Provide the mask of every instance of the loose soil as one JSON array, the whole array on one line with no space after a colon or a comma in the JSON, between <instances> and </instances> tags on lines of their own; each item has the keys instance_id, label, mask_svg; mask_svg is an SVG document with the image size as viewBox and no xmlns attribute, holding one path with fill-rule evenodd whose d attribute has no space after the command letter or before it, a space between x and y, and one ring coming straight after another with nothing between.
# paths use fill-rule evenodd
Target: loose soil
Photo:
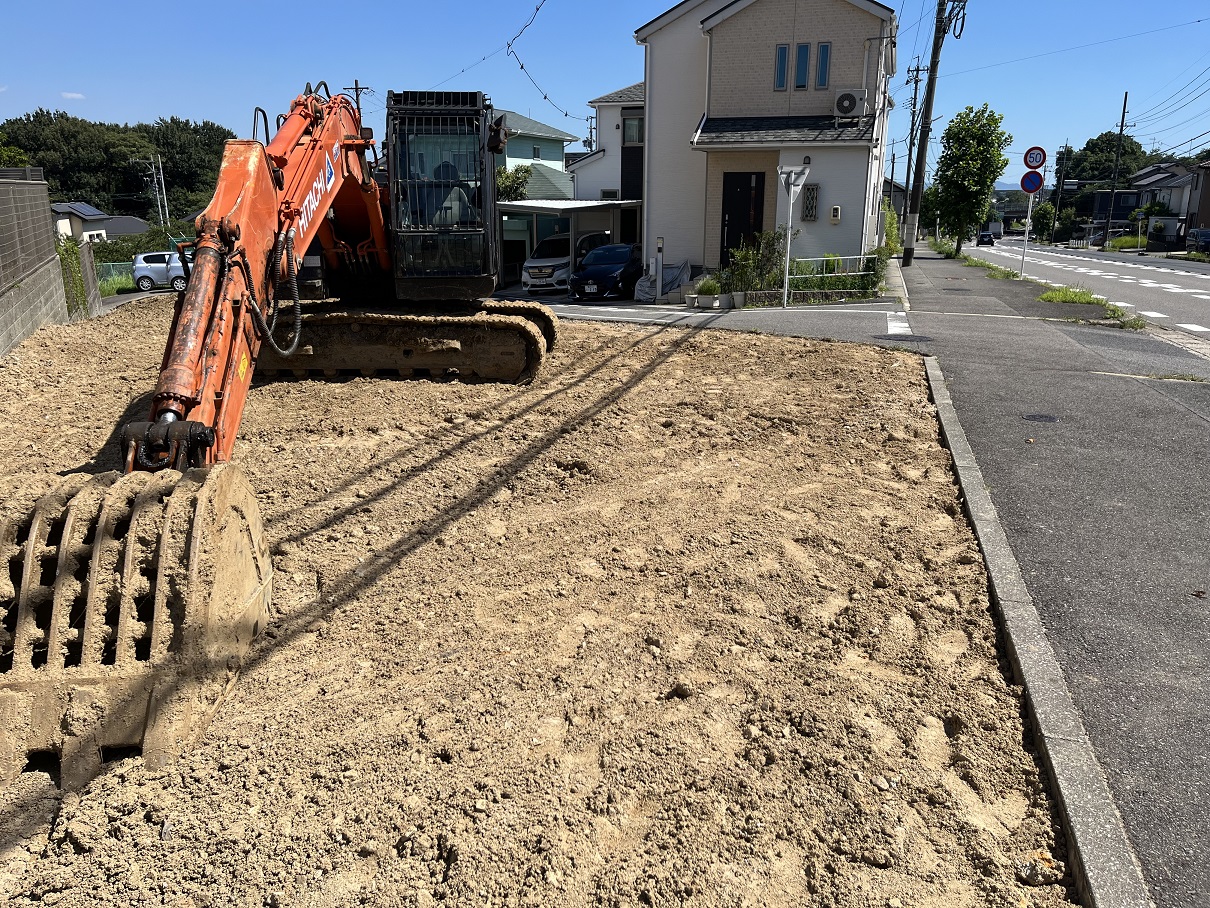
<instances>
[{"instance_id":1,"label":"loose soil","mask_svg":"<svg viewBox=\"0 0 1210 908\"><path fill-rule=\"evenodd\" d=\"M59 793L46 773L30 770L5 792L0 889L11 905L332 906L534 905L547 906L1053 906L1073 904L1064 841L1022 718L1021 696L999 644L982 567L916 355L871 347L735 333L563 322L559 350L530 387L358 379L261 383L251 394L236 457L256 488L275 559L275 614L214 721L187 756L163 772L121 754L80 793ZM45 328L0 362L0 473L118 468L114 426L145 413L171 314L171 299L133 302L97 321Z\"/></svg>"}]
</instances>

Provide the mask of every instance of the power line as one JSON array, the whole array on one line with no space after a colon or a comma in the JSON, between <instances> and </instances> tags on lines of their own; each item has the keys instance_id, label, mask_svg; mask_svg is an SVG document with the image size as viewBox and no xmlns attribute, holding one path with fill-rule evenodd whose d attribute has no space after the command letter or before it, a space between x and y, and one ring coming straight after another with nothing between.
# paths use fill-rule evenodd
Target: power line
<instances>
[{"instance_id":1,"label":"power line","mask_svg":"<svg viewBox=\"0 0 1210 908\"><path fill-rule=\"evenodd\" d=\"M535 8L530 17L520 29L509 41L482 57L477 61L464 67L456 73L431 86L429 90L435 89L441 86L485 62L500 53L510 50L512 46L533 23L546 0L541 0Z\"/></svg>"},{"instance_id":2,"label":"power line","mask_svg":"<svg viewBox=\"0 0 1210 908\"><path fill-rule=\"evenodd\" d=\"M1051 51L956 72L945 74L942 78L970 73L1040 58L1043 57L1139 37L1210 21L1210 16L1198 19L1137 33L1085 44Z\"/></svg>"}]
</instances>

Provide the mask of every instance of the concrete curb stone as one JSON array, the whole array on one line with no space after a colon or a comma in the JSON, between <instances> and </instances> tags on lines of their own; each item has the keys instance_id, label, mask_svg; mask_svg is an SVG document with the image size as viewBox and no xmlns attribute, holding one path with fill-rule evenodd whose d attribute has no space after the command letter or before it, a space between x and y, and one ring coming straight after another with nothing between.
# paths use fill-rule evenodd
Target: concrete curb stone
<instances>
[{"instance_id":1,"label":"concrete curb stone","mask_svg":"<svg viewBox=\"0 0 1210 908\"><path fill-rule=\"evenodd\" d=\"M1137 858L1126 836L1122 821L1039 615L1029 593L951 399L938 361L933 357L925 357L926 371L947 447L951 451L967 511L982 550L988 572L992 598L998 610L1017 680L1024 686L1027 706L1034 720L1035 736L1052 784L1068 839L1072 874L1086 908L1154 908Z\"/></svg>"}]
</instances>

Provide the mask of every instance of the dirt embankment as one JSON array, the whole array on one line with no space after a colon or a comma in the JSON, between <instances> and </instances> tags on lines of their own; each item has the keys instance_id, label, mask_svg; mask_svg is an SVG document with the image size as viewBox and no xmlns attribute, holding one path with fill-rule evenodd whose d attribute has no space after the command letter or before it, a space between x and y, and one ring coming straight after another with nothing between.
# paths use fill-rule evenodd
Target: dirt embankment
<instances>
[{"instance_id":1,"label":"dirt embankment","mask_svg":"<svg viewBox=\"0 0 1210 908\"><path fill-rule=\"evenodd\" d=\"M740 334L563 323L562 346L530 388L364 380L261 384L252 395L237 456L256 487L275 555L275 619L207 734L175 768L150 773L137 757L118 761L79 794L58 795L44 774L28 772L10 789L0 886L10 905L337 906L517 905L688 906L1056 906L1070 904L1069 880L1051 871L1066 855L990 616L985 579L915 356L867 347ZM0 393L6 401L0 470L115 468L113 442L98 451L131 400L152 386L170 311L165 301L132 304L96 322L43 330L0 363Z\"/></svg>"}]
</instances>

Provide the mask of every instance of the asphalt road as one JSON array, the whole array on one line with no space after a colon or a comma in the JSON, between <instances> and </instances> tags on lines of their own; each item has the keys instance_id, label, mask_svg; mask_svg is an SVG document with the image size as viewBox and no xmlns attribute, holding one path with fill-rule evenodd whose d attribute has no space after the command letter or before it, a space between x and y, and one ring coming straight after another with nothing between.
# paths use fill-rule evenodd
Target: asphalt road
<instances>
[{"instance_id":1,"label":"asphalt road","mask_svg":"<svg viewBox=\"0 0 1210 908\"><path fill-rule=\"evenodd\" d=\"M1030 277L1068 286L1082 287L1128 309L1154 324L1197 335L1210 335L1210 265L1148 256L1031 246L1026 253L1025 274ZM974 247L967 250L973 256L1016 271L1021 271L1021 241L1005 240L992 247Z\"/></svg>"}]
</instances>

